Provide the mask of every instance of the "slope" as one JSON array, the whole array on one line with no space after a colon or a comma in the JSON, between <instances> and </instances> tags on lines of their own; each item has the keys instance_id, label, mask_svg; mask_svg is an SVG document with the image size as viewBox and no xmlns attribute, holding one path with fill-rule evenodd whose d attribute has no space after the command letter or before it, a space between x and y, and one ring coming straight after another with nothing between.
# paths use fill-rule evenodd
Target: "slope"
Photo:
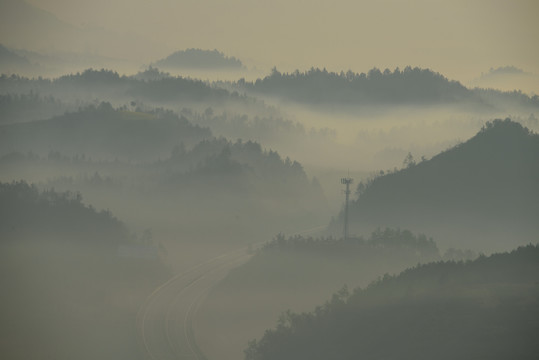
<instances>
[{"instance_id":1,"label":"slope","mask_svg":"<svg viewBox=\"0 0 539 360\"><path fill-rule=\"evenodd\" d=\"M306 105L319 109L328 108L342 111L367 109L384 106L451 106L467 111L491 112L497 110L507 111L516 108L539 109L539 97L535 96L531 97L521 93L516 94L497 91L486 91L479 89L468 89L458 81L450 80L433 70L408 67L401 69L379 71L376 67L365 73L358 74L350 71L337 73L313 68L304 72L282 73L274 68L270 75L252 82L239 81L237 85L256 94L275 97L284 101ZM503 100L503 105L499 100Z\"/></svg>"},{"instance_id":2,"label":"slope","mask_svg":"<svg viewBox=\"0 0 539 360\"><path fill-rule=\"evenodd\" d=\"M0 183L0 282L2 286L2 299L0 332L2 356L11 359L47 358L62 359L97 359L138 358L139 349L135 329L136 312L149 293L170 275L145 237L135 238L122 223L106 211L97 211L92 207L83 203L80 194L56 192L52 190L42 191L24 182ZM149 255L137 257L137 251Z\"/></svg>"},{"instance_id":3,"label":"slope","mask_svg":"<svg viewBox=\"0 0 539 360\"><path fill-rule=\"evenodd\" d=\"M388 276L363 290L358 289L350 295L345 289L334 295L331 301L309 313L297 314L289 312L284 314L275 329L267 331L259 341L252 341L245 353L247 360L359 359L505 359L509 358L535 359L539 353L536 337L539 330L539 288L536 281L539 274L539 246L528 245L509 253L496 254L487 258L483 256L471 262L444 262L432 263L407 270L395 277Z\"/></svg>"},{"instance_id":4,"label":"slope","mask_svg":"<svg viewBox=\"0 0 539 360\"><path fill-rule=\"evenodd\" d=\"M358 186L358 198L350 204L351 232L365 233L379 226L404 227L423 232L436 238L443 247L454 247L471 248L478 251L504 250L535 240L539 230L537 219L539 212L539 167L539 135L530 132L519 124L507 119L490 122L473 138L430 159L419 163L410 162L407 168L381 176ZM342 213L339 220L331 225L334 231L338 231L342 222Z\"/></svg>"}]
</instances>

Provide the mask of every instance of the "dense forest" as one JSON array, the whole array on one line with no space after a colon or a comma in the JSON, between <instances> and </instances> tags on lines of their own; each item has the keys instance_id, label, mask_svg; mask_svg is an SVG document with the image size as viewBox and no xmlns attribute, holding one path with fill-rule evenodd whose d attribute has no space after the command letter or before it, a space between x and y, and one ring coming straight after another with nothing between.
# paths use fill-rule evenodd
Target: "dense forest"
<instances>
[{"instance_id":1,"label":"dense forest","mask_svg":"<svg viewBox=\"0 0 539 360\"><path fill-rule=\"evenodd\" d=\"M0 0L0 360L143 360L186 359L211 360L447 360L539 360L539 82L537 1L336 1L171 1Z\"/></svg>"},{"instance_id":2,"label":"dense forest","mask_svg":"<svg viewBox=\"0 0 539 360\"><path fill-rule=\"evenodd\" d=\"M263 232L268 236L282 230L319 223L328 216L327 204L320 183L308 176L300 163L252 141L231 140L211 137L208 129L193 125L183 117L179 117L171 112L158 109L150 112L130 111L112 108L107 102L91 107L48 120L3 126L1 166L9 176L3 175L4 181L14 178L28 179L42 188L52 187L64 191L80 191L95 205L110 209L130 223L158 229L181 225L191 239L211 239L223 237L237 241L246 241L255 233ZM226 226L231 220L235 226L223 235L221 226ZM197 230L198 226L209 221L203 231Z\"/></svg>"},{"instance_id":3,"label":"dense forest","mask_svg":"<svg viewBox=\"0 0 539 360\"><path fill-rule=\"evenodd\" d=\"M98 248L102 251L108 251L113 254L119 244L129 242L130 238L126 228L108 212L104 211L98 212L92 207L83 204L81 194L68 192L58 193L53 190L41 191L23 181L9 183L0 183L0 218L3 224L0 228L2 241L7 242L22 241L26 239L39 238L43 241L54 239L58 240L84 243L89 241L88 248Z\"/></svg>"},{"instance_id":4,"label":"dense forest","mask_svg":"<svg viewBox=\"0 0 539 360\"><path fill-rule=\"evenodd\" d=\"M386 228L378 229L365 238L361 237L345 240L337 238L317 238L306 236L291 236L287 238L281 234L255 251L254 255L248 263L232 271L211 293L199 316L201 331L211 333L212 342L224 341L229 344L225 358L240 358L246 343L256 334L262 335L265 329L271 326L280 313L289 309L296 311L306 311L321 303L333 292L337 291L345 284L351 287L364 286L386 274L395 274L420 263L426 263L443 259L466 260L478 256L469 250L450 249L441 254L434 240L423 235L404 230ZM216 323L212 320L216 317L226 321ZM208 356L217 357L215 352Z\"/></svg>"},{"instance_id":5,"label":"dense forest","mask_svg":"<svg viewBox=\"0 0 539 360\"><path fill-rule=\"evenodd\" d=\"M12 359L22 359L46 357L91 359L100 358L138 358L137 341L134 325L136 312L146 296L158 283L166 280L171 275L159 258L157 244L153 245L148 234L135 235L129 232L126 226L107 211L99 211L84 203L79 193L58 192L50 189L42 191L23 181L9 183L0 183L0 280L2 284L3 304L10 311L3 311L0 332L2 339L2 353ZM129 255L142 250L150 256L134 257Z\"/></svg>"},{"instance_id":6,"label":"dense forest","mask_svg":"<svg viewBox=\"0 0 539 360\"><path fill-rule=\"evenodd\" d=\"M405 226L432 234L444 246L469 247L478 251L507 250L534 240L539 230L537 222L539 190L539 136L513 121L506 119L489 122L474 137L427 160L417 162L411 155L406 159L404 169L375 177L358 185L357 199L351 202L350 208L351 230L361 233L377 226ZM333 223L334 232L340 230L343 213L338 221Z\"/></svg>"},{"instance_id":7,"label":"dense forest","mask_svg":"<svg viewBox=\"0 0 539 360\"><path fill-rule=\"evenodd\" d=\"M73 74L64 75L54 79L38 78L28 78L16 75L8 76L4 74L0 77L0 94L27 94L33 92L43 96L49 96L60 97L67 101L92 101L96 99L100 101L118 102L122 104L134 101L141 101L154 102L163 104L172 101L221 103L227 100L239 100L239 96L224 89L213 87L203 81L181 77L161 76L151 79L134 76L119 75L116 71L102 69L100 70L89 69Z\"/></svg>"},{"instance_id":8,"label":"dense forest","mask_svg":"<svg viewBox=\"0 0 539 360\"><path fill-rule=\"evenodd\" d=\"M144 322L136 323L136 311L152 303L156 316L145 323L158 349L178 355L180 331L206 358L239 360L250 339L246 359L413 358L532 358L539 350L530 340L537 332L537 279L537 245L524 246L510 253L491 254L538 241L539 179L538 97L517 91L471 88L431 70L416 67L361 73L317 69L283 74L276 69L259 79L239 60L216 50L186 49L129 73L86 66L49 77L0 74L0 264L5 303L0 332L10 358L121 359L156 358L136 340L144 339ZM344 215L342 190L338 180L348 173L358 184L349 208L350 237L341 238ZM143 301L187 274L199 274L158 301ZM24 66L23 55L36 60L37 54L0 47L0 57ZM225 269L242 263L216 286L209 287L215 258ZM187 307L187 313L173 312L198 285L201 291ZM159 310L160 301L172 304L164 311ZM511 113L511 119L490 120ZM315 307L336 293L326 305ZM282 313L276 329L270 329Z\"/></svg>"},{"instance_id":9,"label":"dense forest","mask_svg":"<svg viewBox=\"0 0 539 360\"><path fill-rule=\"evenodd\" d=\"M539 246L529 245L508 253L495 254L488 257L482 256L473 261L461 262L436 262L409 269L396 276L386 276L363 289L356 289L351 293L345 288L335 294L329 302L308 313L287 312L282 315L276 328L268 331L260 340L251 342L245 353L248 360L277 359L328 359L338 354L339 359L433 359L478 358L501 359L513 358L534 359L539 350L535 337L539 324L539 311L537 277L539 273Z\"/></svg>"},{"instance_id":10,"label":"dense forest","mask_svg":"<svg viewBox=\"0 0 539 360\"><path fill-rule=\"evenodd\" d=\"M203 139L211 137L210 129L191 124L188 120L173 113L159 108L147 111L143 111L139 109L123 107L114 109L110 103L101 102L97 105L89 105L74 112L67 113L46 120L4 125L0 125L0 153L5 154L11 152L26 152L31 151L38 154L46 154L51 151L70 156L78 154L100 159L127 159L141 161L154 160L168 155L173 147L182 144L186 146L192 146Z\"/></svg>"},{"instance_id":11,"label":"dense forest","mask_svg":"<svg viewBox=\"0 0 539 360\"><path fill-rule=\"evenodd\" d=\"M192 49L180 50L156 62L155 66L167 69L169 68L213 69L227 69L236 70L244 68L244 66L240 60L234 57L229 57L215 49L213 50Z\"/></svg>"},{"instance_id":12,"label":"dense forest","mask_svg":"<svg viewBox=\"0 0 539 360\"><path fill-rule=\"evenodd\" d=\"M293 102L320 107L329 106L336 110L338 105L346 109L350 107L373 107L385 105L429 106L438 105L450 105L469 110L487 111L502 110L525 106L534 109L539 108L539 99L537 95L531 97L519 92L508 93L492 90L468 89L458 81L451 81L442 75L428 69L414 68L409 66L401 70L397 68L393 71L387 69L383 71L374 68L365 73L355 73L351 71L338 73L316 68L303 72L281 73L275 67L271 74L262 79L258 79L253 82L239 81L238 86L256 94L261 94L279 98L288 102Z\"/></svg>"}]
</instances>

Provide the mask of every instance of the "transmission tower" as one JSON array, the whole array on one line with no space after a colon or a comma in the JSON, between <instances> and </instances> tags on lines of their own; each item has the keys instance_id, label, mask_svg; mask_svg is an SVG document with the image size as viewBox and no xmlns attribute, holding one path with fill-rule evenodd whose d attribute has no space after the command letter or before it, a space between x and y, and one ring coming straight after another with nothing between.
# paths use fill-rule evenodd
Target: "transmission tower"
<instances>
[{"instance_id":1,"label":"transmission tower","mask_svg":"<svg viewBox=\"0 0 539 360\"><path fill-rule=\"evenodd\" d=\"M350 185L353 181L354 180L351 178L341 178L341 184L346 185L345 196L345 201L344 222L344 240L347 240L349 235L348 230L348 222L349 202L350 189Z\"/></svg>"}]
</instances>

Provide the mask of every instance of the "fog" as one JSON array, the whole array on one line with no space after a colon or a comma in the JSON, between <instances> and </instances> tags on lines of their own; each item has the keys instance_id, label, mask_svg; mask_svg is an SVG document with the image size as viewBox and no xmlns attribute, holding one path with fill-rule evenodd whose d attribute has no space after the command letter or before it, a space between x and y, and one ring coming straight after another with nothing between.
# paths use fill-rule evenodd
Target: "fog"
<instances>
[{"instance_id":1,"label":"fog","mask_svg":"<svg viewBox=\"0 0 539 360\"><path fill-rule=\"evenodd\" d=\"M0 254L2 295L0 357L12 359L212 359L225 360L401 358L537 359L538 277L539 191L539 90L534 2L447 1L281 2L111 1L107 2L4 0L0 2Z\"/></svg>"}]
</instances>

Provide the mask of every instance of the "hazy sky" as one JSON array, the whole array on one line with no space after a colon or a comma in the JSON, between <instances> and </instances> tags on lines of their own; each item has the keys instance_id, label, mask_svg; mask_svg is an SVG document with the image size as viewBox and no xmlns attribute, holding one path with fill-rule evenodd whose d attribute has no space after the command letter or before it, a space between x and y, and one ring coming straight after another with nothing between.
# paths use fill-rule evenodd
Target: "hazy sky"
<instances>
[{"instance_id":1,"label":"hazy sky","mask_svg":"<svg viewBox=\"0 0 539 360\"><path fill-rule=\"evenodd\" d=\"M333 0L179 0L27 0L37 7L49 11L65 22L84 28L101 28L102 33L111 32L129 40L116 45L114 56L132 57L139 61L153 61L175 50L193 47L211 49L215 48L244 60L248 65L266 69L275 65L281 70L306 69L312 66L338 70L366 71L374 66L381 68L411 65L431 68L455 79L469 79L498 66L513 65L539 74L539 20L539 0L408 0ZM108 52L93 45L93 52Z\"/></svg>"}]
</instances>

